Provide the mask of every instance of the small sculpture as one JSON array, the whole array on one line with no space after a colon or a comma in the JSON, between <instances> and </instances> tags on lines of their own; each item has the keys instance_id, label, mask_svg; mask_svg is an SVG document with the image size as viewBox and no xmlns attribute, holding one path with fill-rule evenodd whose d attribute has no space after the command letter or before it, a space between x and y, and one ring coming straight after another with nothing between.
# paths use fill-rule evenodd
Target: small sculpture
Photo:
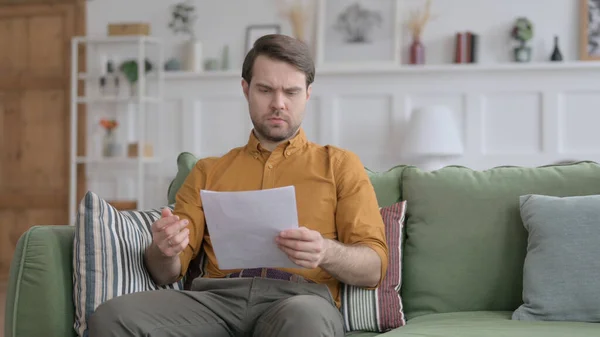
<instances>
[{"instance_id":1,"label":"small sculpture","mask_svg":"<svg viewBox=\"0 0 600 337\"><path fill-rule=\"evenodd\" d=\"M181 70L181 63L175 58L171 58L165 63L164 68L167 71L177 71Z\"/></svg>"}]
</instances>

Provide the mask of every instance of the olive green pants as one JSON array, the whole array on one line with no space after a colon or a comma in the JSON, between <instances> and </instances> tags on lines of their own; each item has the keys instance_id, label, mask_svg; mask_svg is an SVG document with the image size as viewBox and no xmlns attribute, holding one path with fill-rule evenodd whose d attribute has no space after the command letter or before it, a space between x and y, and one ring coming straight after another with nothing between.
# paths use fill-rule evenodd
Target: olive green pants
<instances>
[{"instance_id":1,"label":"olive green pants","mask_svg":"<svg viewBox=\"0 0 600 337\"><path fill-rule=\"evenodd\" d=\"M343 318L326 286L312 283L297 283L286 281L258 278L199 279L194 280L191 291L161 290L135 293L116 297L100 305L88 321L89 337L127 336L152 337L227 337L232 336L273 337L278 336L293 337L344 336Z\"/></svg>"}]
</instances>

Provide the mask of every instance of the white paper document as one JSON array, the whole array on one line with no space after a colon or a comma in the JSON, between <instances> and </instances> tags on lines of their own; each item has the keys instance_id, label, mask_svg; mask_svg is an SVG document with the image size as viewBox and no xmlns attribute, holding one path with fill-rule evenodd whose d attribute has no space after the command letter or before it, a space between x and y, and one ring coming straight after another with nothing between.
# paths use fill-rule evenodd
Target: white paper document
<instances>
[{"instance_id":1,"label":"white paper document","mask_svg":"<svg viewBox=\"0 0 600 337\"><path fill-rule=\"evenodd\" d=\"M278 248L274 238L283 230L298 228L298 218L294 186L251 191L227 192L220 192L201 190L200 194L205 215L206 223L220 269L277 268L302 268L290 260L285 253Z\"/></svg>"}]
</instances>

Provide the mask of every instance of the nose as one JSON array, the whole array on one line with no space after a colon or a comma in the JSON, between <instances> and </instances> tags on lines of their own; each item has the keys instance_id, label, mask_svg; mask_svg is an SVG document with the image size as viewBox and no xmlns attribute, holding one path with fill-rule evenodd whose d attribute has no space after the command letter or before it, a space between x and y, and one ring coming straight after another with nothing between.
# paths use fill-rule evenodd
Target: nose
<instances>
[{"instance_id":1,"label":"nose","mask_svg":"<svg viewBox=\"0 0 600 337\"><path fill-rule=\"evenodd\" d=\"M272 99L271 104L271 108L275 110L281 110L285 109L285 97L282 92L276 91L273 96Z\"/></svg>"}]
</instances>

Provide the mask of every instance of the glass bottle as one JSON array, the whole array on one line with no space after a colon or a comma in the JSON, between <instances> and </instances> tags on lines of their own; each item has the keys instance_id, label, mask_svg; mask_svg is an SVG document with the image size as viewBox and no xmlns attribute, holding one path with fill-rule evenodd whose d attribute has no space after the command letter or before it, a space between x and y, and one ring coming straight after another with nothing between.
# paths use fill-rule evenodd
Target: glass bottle
<instances>
[{"instance_id":1,"label":"glass bottle","mask_svg":"<svg viewBox=\"0 0 600 337\"><path fill-rule=\"evenodd\" d=\"M109 95L114 96L118 96L119 90L119 78L116 72L115 73L114 65L113 61L109 61L107 64L107 85L109 88Z\"/></svg>"}]
</instances>

